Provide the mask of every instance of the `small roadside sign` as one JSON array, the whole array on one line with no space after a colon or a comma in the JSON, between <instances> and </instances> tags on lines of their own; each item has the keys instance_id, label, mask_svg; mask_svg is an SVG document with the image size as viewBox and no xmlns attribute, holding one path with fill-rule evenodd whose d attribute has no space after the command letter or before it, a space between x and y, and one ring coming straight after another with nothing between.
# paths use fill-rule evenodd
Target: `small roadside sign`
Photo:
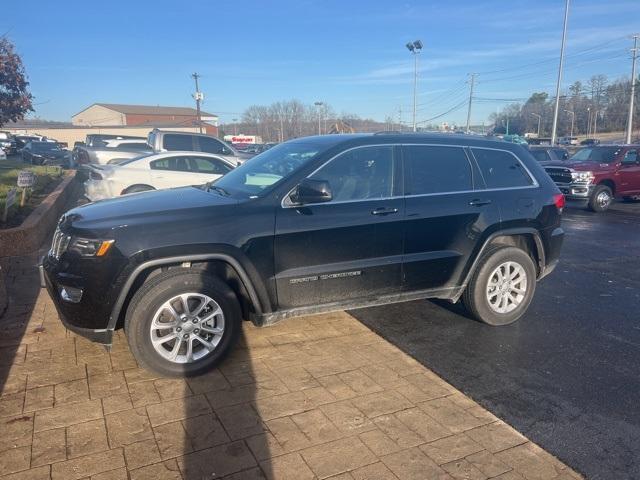
<instances>
[{"instance_id":1,"label":"small roadside sign","mask_svg":"<svg viewBox=\"0 0 640 480\"><path fill-rule=\"evenodd\" d=\"M4 211L3 210L2 220L4 224L7 220L9 208L14 204L15 204L16 194L17 190L18 189L14 188L7 193L5 200Z\"/></svg>"},{"instance_id":2,"label":"small roadside sign","mask_svg":"<svg viewBox=\"0 0 640 480\"><path fill-rule=\"evenodd\" d=\"M35 183L36 178L33 172L27 171L20 171L17 180L17 186L21 188L28 188L32 187Z\"/></svg>"}]
</instances>

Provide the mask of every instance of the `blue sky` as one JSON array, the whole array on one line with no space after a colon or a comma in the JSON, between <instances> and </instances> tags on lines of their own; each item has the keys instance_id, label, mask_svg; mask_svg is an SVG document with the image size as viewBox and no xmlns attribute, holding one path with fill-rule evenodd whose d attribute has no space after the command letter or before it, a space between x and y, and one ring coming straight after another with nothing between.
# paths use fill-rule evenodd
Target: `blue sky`
<instances>
[{"instance_id":1,"label":"blue sky","mask_svg":"<svg viewBox=\"0 0 640 480\"><path fill-rule=\"evenodd\" d=\"M412 99L413 59L404 45L407 41L421 39L425 47L420 56L419 108L417 120L427 120L460 105L468 95L467 74L477 71L476 97L488 99L475 103L472 118L474 124L485 120L491 112L507 103L502 99L519 99L534 91L554 91L564 6L563 0L527 1L370 1L328 0L266 1L106 1L102 2L33 0L14 3L0 18L0 33L6 33L22 55L36 101L36 116L52 120L69 120L72 114L95 102L192 106L193 81L189 75L196 70L202 75L201 89L206 95L204 110L219 114L223 123L239 116L246 106L293 98L309 103L319 100L330 103L337 112L349 112L381 120L403 109L403 120L408 122ZM602 72L612 79L630 75L630 35L640 29L640 0L574 0L571 5L564 86ZM463 122L467 115L464 105L436 121Z\"/></svg>"}]
</instances>

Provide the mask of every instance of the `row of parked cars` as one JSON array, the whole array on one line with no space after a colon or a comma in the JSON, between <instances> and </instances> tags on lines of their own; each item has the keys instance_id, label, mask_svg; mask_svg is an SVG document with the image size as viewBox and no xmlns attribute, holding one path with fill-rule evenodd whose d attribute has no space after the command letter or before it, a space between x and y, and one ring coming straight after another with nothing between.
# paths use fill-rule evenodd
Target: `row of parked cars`
<instances>
[{"instance_id":1,"label":"row of parked cars","mask_svg":"<svg viewBox=\"0 0 640 480\"><path fill-rule=\"evenodd\" d=\"M66 149L67 144L41 135L14 135L9 132L4 131L0 131L0 159L6 159L8 155L20 154L22 158L23 162L39 165L48 165L52 164L68 166L70 156L70 152Z\"/></svg>"}]
</instances>

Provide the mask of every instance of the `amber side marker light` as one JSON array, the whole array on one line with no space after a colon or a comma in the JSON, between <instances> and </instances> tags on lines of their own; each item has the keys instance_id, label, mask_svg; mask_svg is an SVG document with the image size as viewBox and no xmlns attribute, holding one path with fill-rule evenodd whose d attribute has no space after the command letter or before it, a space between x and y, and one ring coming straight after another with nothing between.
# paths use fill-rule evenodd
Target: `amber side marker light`
<instances>
[{"instance_id":1,"label":"amber side marker light","mask_svg":"<svg viewBox=\"0 0 640 480\"><path fill-rule=\"evenodd\" d=\"M95 255L98 257L102 257L102 256L106 255L111 248L114 243L114 240L106 240L108 241L103 241L96 253Z\"/></svg>"}]
</instances>

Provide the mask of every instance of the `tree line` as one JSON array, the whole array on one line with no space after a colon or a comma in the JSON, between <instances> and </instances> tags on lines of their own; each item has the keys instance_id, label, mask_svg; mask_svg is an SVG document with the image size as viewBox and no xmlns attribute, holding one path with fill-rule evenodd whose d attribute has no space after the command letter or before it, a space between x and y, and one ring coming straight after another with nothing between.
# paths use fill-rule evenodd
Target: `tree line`
<instances>
[{"instance_id":1,"label":"tree line","mask_svg":"<svg viewBox=\"0 0 640 480\"><path fill-rule=\"evenodd\" d=\"M393 129L390 118L385 122L362 118L355 114L344 112L338 115L332 106L325 102L318 105L314 104L306 104L296 99L275 102L269 105L252 105L245 110L238 122L223 124L221 128L223 134L234 134L257 135L261 137L264 142L280 142L299 137L330 133L347 133L352 129L357 132L373 132Z\"/></svg>"},{"instance_id":2,"label":"tree line","mask_svg":"<svg viewBox=\"0 0 640 480\"><path fill-rule=\"evenodd\" d=\"M622 131L626 130L631 89L631 81L627 79L620 79L610 82L605 75L594 75L585 83L577 81L570 86L567 93L561 96L557 131L558 135L567 136L571 134L573 120L573 135L587 135L592 136L598 133ZM501 111L490 115L490 119L494 125L494 133L506 133L507 125L510 134L538 133L538 118L540 118L540 136L551 136L555 99L545 92L534 92L524 104L510 104ZM636 88L634 106L634 132L640 127L640 79L636 79Z\"/></svg>"}]
</instances>

